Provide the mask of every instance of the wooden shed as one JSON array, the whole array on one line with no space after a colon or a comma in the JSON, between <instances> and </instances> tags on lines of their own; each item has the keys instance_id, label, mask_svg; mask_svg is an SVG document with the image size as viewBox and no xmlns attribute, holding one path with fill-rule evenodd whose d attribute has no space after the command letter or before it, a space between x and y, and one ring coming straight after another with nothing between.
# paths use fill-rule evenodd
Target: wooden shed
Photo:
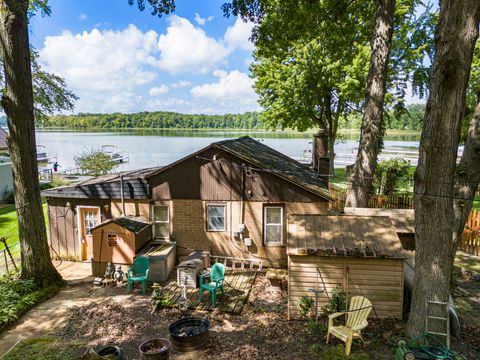
<instances>
[{"instance_id":1,"label":"wooden shed","mask_svg":"<svg viewBox=\"0 0 480 360\"><path fill-rule=\"evenodd\" d=\"M92 268L95 273L98 264L99 273L94 275L104 275L100 273L105 267L106 263L110 262L114 264L132 264L135 256L146 243L151 240L151 223L146 222L138 218L126 217L119 217L105 221L92 229Z\"/></svg>"},{"instance_id":2,"label":"wooden shed","mask_svg":"<svg viewBox=\"0 0 480 360\"><path fill-rule=\"evenodd\" d=\"M288 225L288 242L287 246L288 262L288 315L290 319L299 317L298 307L299 301L303 296L314 296L310 289L325 290L330 294L337 285L347 292L347 297L361 295L370 299L379 317L383 318L388 317L402 318L403 308L404 276L404 261L407 255L389 217L326 216L318 215L290 215ZM327 293L319 295L319 310L328 300Z\"/></svg>"}]
</instances>

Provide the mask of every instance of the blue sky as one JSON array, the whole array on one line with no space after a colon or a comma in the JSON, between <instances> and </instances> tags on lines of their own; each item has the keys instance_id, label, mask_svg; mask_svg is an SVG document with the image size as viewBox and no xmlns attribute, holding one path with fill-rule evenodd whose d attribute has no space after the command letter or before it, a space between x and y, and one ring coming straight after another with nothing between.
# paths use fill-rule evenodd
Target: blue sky
<instances>
[{"instance_id":1,"label":"blue sky","mask_svg":"<svg viewBox=\"0 0 480 360\"><path fill-rule=\"evenodd\" d=\"M151 15L147 9L141 13L136 6L129 6L127 0L49 0L53 15L49 17L34 16L30 25L30 41L40 53L40 61L44 69L64 77L68 85L80 98L76 105L75 112L100 112L175 111L183 113L215 113L240 112L258 110L257 97L251 87L252 83L248 71L253 45L248 41L252 25L243 23L240 19L223 17L221 6L223 0L178 0L175 14L159 18Z\"/></svg>"}]
</instances>

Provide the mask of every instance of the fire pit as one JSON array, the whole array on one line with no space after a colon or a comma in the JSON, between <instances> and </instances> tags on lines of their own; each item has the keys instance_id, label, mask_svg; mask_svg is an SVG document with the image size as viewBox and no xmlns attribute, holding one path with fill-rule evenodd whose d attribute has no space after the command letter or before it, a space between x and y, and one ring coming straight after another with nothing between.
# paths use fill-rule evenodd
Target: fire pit
<instances>
[{"instance_id":1,"label":"fire pit","mask_svg":"<svg viewBox=\"0 0 480 360\"><path fill-rule=\"evenodd\" d=\"M204 348L208 339L210 323L207 319L198 317L186 317L171 324L169 327L170 336L172 345L175 351L180 352L186 352L198 350Z\"/></svg>"}]
</instances>

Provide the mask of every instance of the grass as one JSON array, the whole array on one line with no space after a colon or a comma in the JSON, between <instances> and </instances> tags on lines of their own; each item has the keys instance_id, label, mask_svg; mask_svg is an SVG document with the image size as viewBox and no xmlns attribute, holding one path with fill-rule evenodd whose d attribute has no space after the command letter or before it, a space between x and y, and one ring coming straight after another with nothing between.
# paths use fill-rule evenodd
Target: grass
<instances>
[{"instance_id":1,"label":"grass","mask_svg":"<svg viewBox=\"0 0 480 360\"><path fill-rule=\"evenodd\" d=\"M333 360L368 360L372 358L366 353L362 350L357 348L358 342L354 342L352 349L352 351L348 357L345 354L345 348L344 344L336 345L337 346L315 344L311 345L309 351L310 353L308 358L312 359Z\"/></svg>"},{"instance_id":2,"label":"grass","mask_svg":"<svg viewBox=\"0 0 480 360\"><path fill-rule=\"evenodd\" d=\"M479 258L474 256L470 256L467 254L458 252L456 256L455 263L458 267L480 273L480 263Z\"/></svg>"},{"instance_id":3,"label":"grass","mask_svg":"<svg viewBox=\"0 0 480 360\"><path fill-rule=\"evenodd\" d=\"M11 204L0 207L0 236L7 237L7 244L10 245L17 243L19 241L18 232L18 225L16 212L14 204ZM47 203L45 201L42 205L44 213L46 224L48 227ZM0 244L0 251L4 248L2 244Z\"/></svg>"},{"instance_id":4,"label":"grass","mask_svg":"<svg viewBox=\"0 0 480 360\"><path fill-rule=\"evenodd\" d=\"M20 342L7 354L1 359L6 360L22 360L26 359L47 360L72 360L83 354L85 351L87 346L84 341L76 340L72 340L68 341L51 337L47 337L45 338L36 338L24 340Z\"/></svg>"}]
</instances>

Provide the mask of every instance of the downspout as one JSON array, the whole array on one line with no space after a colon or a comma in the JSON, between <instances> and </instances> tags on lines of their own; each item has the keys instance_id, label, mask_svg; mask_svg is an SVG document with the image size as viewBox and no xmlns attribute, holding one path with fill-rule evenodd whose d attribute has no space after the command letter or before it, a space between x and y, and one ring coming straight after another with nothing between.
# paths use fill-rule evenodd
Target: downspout
<instances>
[{"instance_id":1,"label":"downspout","mask_svg":"<svg viewBox=\"0 0 480 360\"><path fill-rule=\"evenodd\" d=\"M122 173L120 176L120 188L121 194L122 212L122 216L125 216L125 205L124 192L123 175Z\"/></svg>"},{"instance_id":2,"label":"downspout","mask_svg":"<svg viewBox=\"0 0 480 360\"><path fill-rule=\"evenodd\" d=\"M246 165L242 163L241 185L241 193L240 204L241 208L240 209L240 224L244 224L244 200L245 182L245 171Z\"/></svg>"}]
</instances>

